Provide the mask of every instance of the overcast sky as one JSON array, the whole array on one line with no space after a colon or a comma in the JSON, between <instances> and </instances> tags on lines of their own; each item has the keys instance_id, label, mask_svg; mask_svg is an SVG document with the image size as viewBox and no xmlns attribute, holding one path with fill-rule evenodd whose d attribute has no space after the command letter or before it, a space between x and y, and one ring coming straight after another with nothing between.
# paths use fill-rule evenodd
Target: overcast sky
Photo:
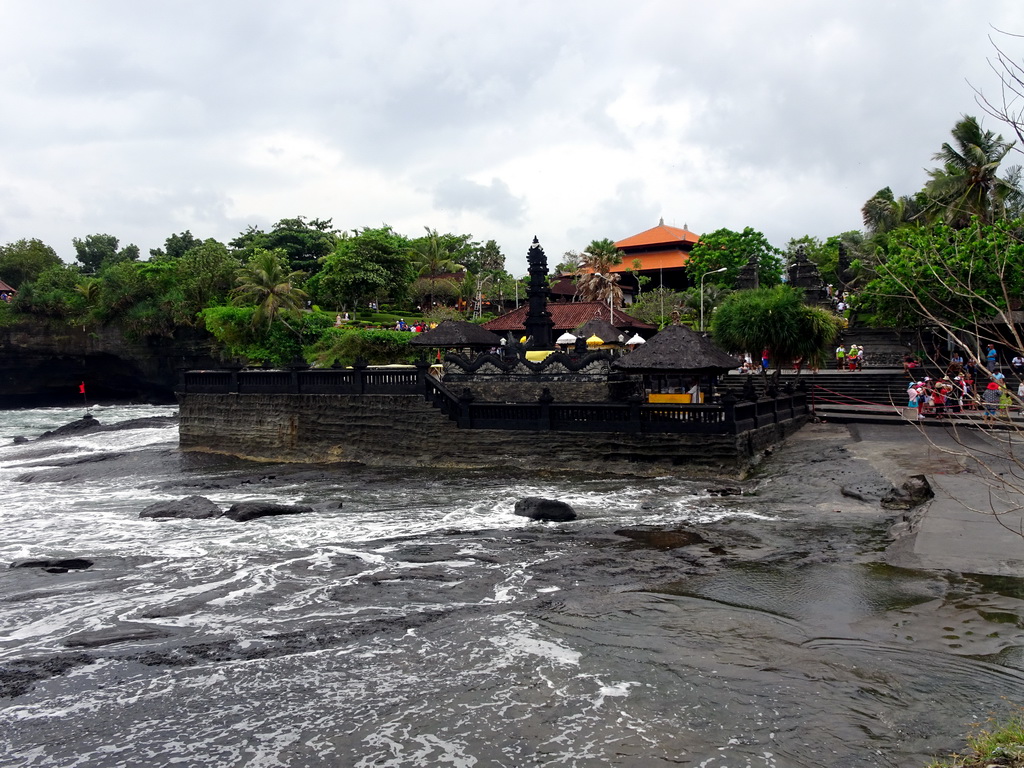
<instances>
[{"instance_id":1,"label":"overcast sky","mask_svg":"<svg viewBox=\"0 0 1024 768\"><path fill-rule=\"evenodd\" d=\"M266 227L287 216L330 218L339 230L387 224L414 237L427 227L499 241L512 272L525 272L525 252L537 234L553 266L567 249L581 249L594 238L622 239L664 221L698 233L754 226L780 248L794 235L827 236L860 227L860 207L877 189L889 185L898 194L920 190L936 152L961 114L980 114L971 84L995 94L998 81L989 66L993 28L1024 34L1024 1L852 0L722 2L563 0L358 0L164 0L0 0L0 243L39 237L72 261L71 238L107 232L148 252L175 231L227 241L251 224ZM1024 60L1024 39L1001 38L1016 61ZM1009 132L987 117L984 127Z\"/></svg>"}]
</instances>

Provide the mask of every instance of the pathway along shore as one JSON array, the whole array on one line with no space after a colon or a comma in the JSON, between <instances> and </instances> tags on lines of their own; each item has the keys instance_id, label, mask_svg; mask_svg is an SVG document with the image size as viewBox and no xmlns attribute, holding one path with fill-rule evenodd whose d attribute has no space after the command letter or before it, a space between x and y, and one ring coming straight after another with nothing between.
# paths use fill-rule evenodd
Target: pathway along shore
<instances>
[{"instance_id":1,"label":"pathway along shore","mask_svg":"<svg viewBox=\"0 0 1024 768\"><path fill-rule=\"evenodd\" d=\"M840 424L809 424L788 439L781 449L761 466L759 496L777 496L776 502L816 510L823 515L892 515L891 541L882 558L887 564L908 569L942 570L996 576L1024 577L1024 496L996 487L987 471L977 465L979 458L1006 477L1024 478L1024 439L1013 431L929 428L921 430L912 425ZM913 475L925 475L934 492L934 498L907 512L885 510L880 502L891 487L898 488ZM1011 458L1017 451L1019 465Z\"/></svg>"}]
</instances>

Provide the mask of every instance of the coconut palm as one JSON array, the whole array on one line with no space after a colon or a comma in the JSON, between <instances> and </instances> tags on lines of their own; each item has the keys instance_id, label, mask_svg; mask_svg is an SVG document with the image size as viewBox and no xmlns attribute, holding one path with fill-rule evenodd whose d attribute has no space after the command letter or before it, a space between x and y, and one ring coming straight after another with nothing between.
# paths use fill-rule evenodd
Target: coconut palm
<instances>
[{"instance_id":1,"label":"coconut palm","mask_svg":"<svg viewBox=\"0 0 1024 768\"><path fill-rule=\"evenodd\" d=\"M580 255L576 270L577 282L577 292L584 301L610 301L615 305L621 305L623 292L620 283L621 277L620 273L612 271L612 267L622 263L621 252L615 248L613 241L606 239L592 241Z\"/></svg>"},{"instance_id":2,"label":"coconut palm","mask_svg":"<svg viewBox=\"0 0 1024 768\"><path fill-rule=\"evenodd\" d=\"M304 274L299 271L287 271L280 250L269 251L257 248L252 257L238 272L236 278L237 287L232 291L235 304L255 305L256 309L252 321L254 327L264 323L269 328L282 312L301 310L307 298L307 294L294 286L294 282Z\"/></svg>"},{"instance_id":3,"label":"coconut palm","mask_svg":"<svg viewBox=\"0 0 1024 768\"><path fill-rule=\"evenodd\" d=\"M453 259L450 252L444 247L443 239L436 230L425 227L427 235L417 240L409 250L409 255L415 269L417 276L432 283L440 279L441 275L449 275L461 273L466 271L466 267ZM440 288L438 291L427 291L428 299L428 309L433 306L434 294L445 292Z\"/></svg>"},{"instance_id":4,"label":"coconut palm","mask_svg":"<svg viewBox=\"0 0 1024 768\"><path fill-rule=\"evenodd\" d=\"M1019 185L998 176L999 165L1015 144L990 131L984 131L975 117L965 116L953 127L953 144L944 143L941 150L932 157L942 162L942 167L928 172L931 178L924 188L934 208L940 212L947 223L958 228L966 226L973 215L987 224L1004 215L1007 202L1020 196L1021 192Z\"/></svg>"}]
</instances>

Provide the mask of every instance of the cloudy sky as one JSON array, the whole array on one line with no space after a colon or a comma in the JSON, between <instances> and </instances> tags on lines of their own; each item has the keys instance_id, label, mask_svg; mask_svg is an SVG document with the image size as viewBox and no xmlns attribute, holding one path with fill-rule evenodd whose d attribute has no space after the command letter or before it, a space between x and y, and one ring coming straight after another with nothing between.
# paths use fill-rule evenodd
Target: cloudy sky
<instances>
[{"instance_id":1,"label":"cloudy sky","mask_svg":"<svg viewBox=\"0 0 1024 768\"><path fill-rule=\"evenodd\" d=\"M175 231L227 240L246 228L296 216L331 218L339 230L387 224L413 237L425 226L499 241L512 272L525 272L525 251L537 234L553 265L567 249L582 249L594 237L619 239L664 222L700 232L754 226L778 246L804 233L822 237L860 227L860 206L886 184L898 194L919 190L932 158L961 114L980 114L971 85L996 94L998 82L990 67L994 28L1024 34L1024 4L1018 0L861 0L690 2L683 0L199 0L0 0L0 244L35 236L72 261L71 238L106 232L149 251ZM999 40L1016 61L1024 60L1024 38ZM1004 132L1002 125L987 117L984 126Z\"/></svg>"}]
</instances>

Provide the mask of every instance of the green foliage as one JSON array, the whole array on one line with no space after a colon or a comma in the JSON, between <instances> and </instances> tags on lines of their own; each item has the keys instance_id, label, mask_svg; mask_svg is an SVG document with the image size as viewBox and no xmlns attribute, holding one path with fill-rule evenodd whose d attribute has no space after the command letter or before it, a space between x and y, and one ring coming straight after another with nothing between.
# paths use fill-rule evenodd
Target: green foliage
<instances>
[{"instance_id":1,"label":"green foliage","mask_svg":"<svg viewBox=\"0 0 1024 768\"><path fill-rule=\"evenodd\" d=\"M781 281L783 264L780 257L782 252L770 244L762 233L747 227L741 233L724 228L700 236L700 240L693 248L686 266L687 273L695 284L706 274L722 267L726 268L725 272L708 279L727 287L733 287L740 271L752 256L756 257L759 268L759 284L766 287L776 285Z\"/></svg>"},{"instance_id":2,"label":"green foliage","mask_svg":"<svg viewBox=\"0 0 1024 768\"><path fill-rule=\"evenodd\" d=\"M1024 222L999 221L987 226L976 219L970 227L959 230L940 222L929 227L900 229L892 234L883 262L876 267L877 276L860 293L859 306L874 315L878 324L898 327L912 326L935 318L954 327L968 327L1005 309L1024 292Z\"/></svg>"},{"instance_id":3,"label":"green foliage","mask_svg":"<svg viewBox=\"0 0 1024 768\"><path fill-rule=\"evenodd\" d=\"M685 293L674 291L660 286L646 292L628 308L628 314L642 322L662 327L669 323L672 311L681 311L686 301Z\"/></svg>"},{"instance_id":4,"label":"green foliage","mask_svg":"<svg viewBox=\"0 0 1024 768\"><path fill-rule=\"evenodd\" d=\"M200 245L203 242L195 238L189 230L179 234L171 234L165 241L165 249L150 249L150 261L174 260L182 258L188 251Z\"/></svg>"},{"instance_id":5,"label":"green foliage","mask_svg":"<svg viewBox=\"0 0 1024 768\"><path fill-rule=\"evenodd\" d=\"M712 317L711 328L714 339L723 349L756 353L767 347L778 368L799 356L811 364L820 364L840 329L840 321L832 313L820 308L807 306L802 301L801 292L786 284L769 288L736 292L726 297Z\"/></svg>"},{"instance_id":6,"label":"green foliage","mask_svg":"<svg viewBox=\"0 0 1024 768\"><path fill-rule=\"evenodd\" d=\"M239 251L238 255L244 261L250 261L258 250L269 251L277 250L281 252L290 271L301 271L310 276L319 271L321 260L333 251L337 243L338 233L333 229L332 220L312 219L308 221L301 216L279 220L268 233L252 226L229 243Z\"/></svg>"},{"instance_id":7,"label":"green foliage","mask_svg":"<svg viewBox=\"0 0 1024 768\"><path fill-rule=\"evenodd\" d=\"M991 765L1014 767L1024 765L1024 709L1018 707L1010 716L1002 719L989 717L984 724L976 723L967 737L967 743L970 753L963 755L954 755L948 760L934 761L928 764L928 768L984 768Z\"/></svg>"},{"instance_id":8,"label":"green foliage","mask_svg":"<svg viewBox=\"0 0 1024 768\"><path fill-rule=\"evenodd\" d=\"M133 244L128 245L124 249L118 250L119 241L115 236L107 234L93 234L87 236L83 239L73 238L72 242L76 251L76 257L86 271L97 272L106 265L121 261L137 261L139 257L139 248Z\"/></svg>"},{"instance_id":9,"label":"green foliage","mask_svg":"<svg viewBox=\"0 0 1024 768\"><path fill-rule=\"evenodd\" d=\"M67 321L77 321L85 311L84 299L76 289L82 273L78 267L61 263L45 268L36 279L22 285L12 304L16 311L38 315L44 315Z\"/></svg>"},{"instance_id":10,"label":"green foliage","mask_svg":"<svg viewBox=\"0 0 1024 768\"><path fill-rule=\"evenodd\" d=\"M326 331L318 342L312 348L311 352L318 367L330 367L336 365L352 365L358 358L377 365L410 362L417 355L409 343L414 336L408 332L368 329L341 329L331 328Z\"/></svg>"},{"instance_id":11,"label":"green foliage","mask_svg":"<svg viewBox=\"0 0 1024 768\"><path fill-rule=\"evenodd\" d=\"M319 304L339 309L360 307L372 300L381 303L387 300L400 301L405 299L414 271L408 256L409 242L405 237L396 234L388 225L375 229L366 228L342 236L337 243L335 250L324 258L320 272L307 282L306 288Z\"/></svg>"},{"instance_id":12,"label":"green foliage","mask_svg":"<svg viewBox=\"0 0 1024 768\"><path fill-rule=\"evenodd\" d=\"M24 239L0 247L0 278L16 290L24 283L34 280L47 268L61 265L61 260L53 249L38 239Z\"/></svg>"}]
</instances>

